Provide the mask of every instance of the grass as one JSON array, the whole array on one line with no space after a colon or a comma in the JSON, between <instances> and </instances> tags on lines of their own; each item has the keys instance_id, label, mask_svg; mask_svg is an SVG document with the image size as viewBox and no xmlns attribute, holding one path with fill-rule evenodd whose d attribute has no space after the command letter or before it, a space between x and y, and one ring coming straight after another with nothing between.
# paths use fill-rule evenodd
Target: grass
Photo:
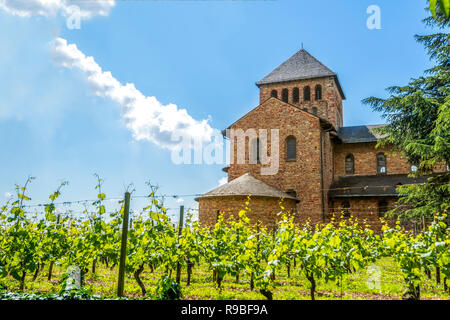
<instances>
[{"instance_id":1,"label":"grass","mask_svg":"<svg viewBox=\"0 0 450 320\"><path fill-rule=\"evenodd\" d=\"M339 283L332 281L326 282L322 280L318 281L316 297L317 300L392 300L401 299L405 288L400 270L391 258L382 258L375 265L379 268L381 275L378 288L369 288L367 281L368 276L366 270L362 270L343 276L342 281L342 287ZM183 269L181 282L183 299L190 300L264 300L264 296L257 290L251 291L248 278L242 274L239 283L236 283L234 277L227 275L222 284L223 288L220 292L212 282L212 273L205 264L193 268L190 286L186 286L186 274ZM274 291L274 300L309 300L309 281L292 271L289 279L285 269L277 272ZM117 289L117 267L112 270L102 265L97 265L97 274L87 273L85 281L85 288L103 297L114 297ZM32 281L32 274L27 277L25 292L40 292L44 293L59 292L61 287L60 280L66 269L55 265L52 280L48 282L46 268L40 272L36 280ZM443 283L437 285L433 276L431 280L424 276L421 291L421 299L449 300L450 296L444 292ZM158 270L152 274L148 268L143 272L141 277L148 291L148 299L155 295L156 284L161 274ZM125 297L141 299L141 291L131 274L127 274L125 281ZM18 281L8 277L3 283L10 291L17 291L19 287Z\"/></svg>"}]
</instances>

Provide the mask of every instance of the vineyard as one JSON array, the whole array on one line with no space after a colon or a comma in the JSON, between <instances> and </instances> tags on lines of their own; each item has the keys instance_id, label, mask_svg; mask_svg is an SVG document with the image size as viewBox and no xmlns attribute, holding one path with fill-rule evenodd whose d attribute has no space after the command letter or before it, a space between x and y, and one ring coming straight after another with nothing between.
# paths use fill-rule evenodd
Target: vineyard
<instances>
[{"instance_id":1,"label":"vineyard","mask_svg":"<svg viewBox=\"0 0 450 320\"><path fill-rule=\"evenodd\" d=\"M56 213L56 201L67 183L63 183L49 197L50 202L44 206L43 214L31 211L26 204L31 199L25 194L31 177L23 187L16 186L17 198L4 203L0 212L0 299L9 299L24 292L54 294L65 291L66 270L70 266L77 266L81 271L81 290L87 290L99 298L115 297L122 249L124 253L125 286L123 295L128 298L171 299L291 299L342 298L348 290L356 290L360 295L351 295L346 298L418 299L422 297L448 299L450 280L450 240L446 214L435 216L434 221L421 233L415 234L403 229L399 223L392 227L385 223L381 234L375 234L369 226L352 218L337 217L327 224L314 225L296 225L290 213L284 211L281 202L279 221L276 228L270 229L260 224L251 224L247 216L250 197L244 209L234 217L219 216L215 227L209 228L200 225L188 211L185 223L173 224L157 194L157 188L149 184L148 203L129 224L125 251L122 241L126 201L119 200L120 210L107 213L103 202L107 197L102 191L102 180L98 177L97 198L79 216ZM386 285L387 278L396 282L395 286Z\"/></svg>"}]
</instances>

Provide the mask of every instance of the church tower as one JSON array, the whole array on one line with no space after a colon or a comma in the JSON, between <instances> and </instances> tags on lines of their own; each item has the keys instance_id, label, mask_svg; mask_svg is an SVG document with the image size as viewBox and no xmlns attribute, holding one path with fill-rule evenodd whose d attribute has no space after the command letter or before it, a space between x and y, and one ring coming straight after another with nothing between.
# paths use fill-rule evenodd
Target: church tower
<instances>
[{"instance_id":1,"label":"church tower","mask_svg":"<svg viewBox=\"0 0 450 320\"><path fill-rule=\"evenodd\" d=\"M271 97L275 97L283 101L297 106L306 111L316 115L323 119L327 120L334 125L336 130L343 126L343 112L342 101L345 100L345 96L336 73L331 70L311 55L306 50L302 49L287 60L256 84L260 89L260 104Z\"/></svg>"}]
</instances>

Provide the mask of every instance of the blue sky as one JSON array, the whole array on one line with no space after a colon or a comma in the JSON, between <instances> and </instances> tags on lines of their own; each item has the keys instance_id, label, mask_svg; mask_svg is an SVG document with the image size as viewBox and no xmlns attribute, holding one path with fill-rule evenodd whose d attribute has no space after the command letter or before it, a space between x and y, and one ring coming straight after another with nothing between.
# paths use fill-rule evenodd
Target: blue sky
<instances>
[{"instance_id":1,"label":"blue sky","mask_svg":"<svg viewBox=\"0 0 450 320\"><path fill-rule=\"evenodd\" d=\"M425 1L354 0L320 1L279 0L275 1L117 1L106 16L95 16L82 21L80 30L69 30L62 15L21 17L0 9L0 143L2 154L0 161L0 200L6 192L14 193L14 183L23 184L29 174L38 178L30 186L31 203L45 202L62 180L69 180L69 185L63 192L61 201L96 198L94 172L104 178L104 190L108 197L120 197L129 183L133 182L138 195L146 194L145 182L149 180L159 185L162 194L199 194L214 188L225 175L221 170L224 165L176 165L172 163L170 150L161 147L151 141L134 139L133 134L125 125L121 108L116 102L93 94L84 74L76 69L65 68L51 60L51 43L55 37L61 37L87 56L92 56L103 71L108 71L122 84L131 83L145 96L154 97L164 105L174 103L197 121L208 119L212 128L223 129L258 105L259 93L255 83L303 47L338 74L347 99L344 103L344 122L345 126L383 123L381 117L360 102L367 96L385 96L385 87L404 84L412 77L418 76L431 65L422 46L414 41L414 34L431 33L420 21L428 14L424 11ZM381 30L368 30L366 8L373 3L381 8ZM192 197L183 197L185 207L197 206ZM177 208L180 203L167 198L167 207ZM135 200L133 205L137 210L142 202Z\"/></svg>"}]
</instances>

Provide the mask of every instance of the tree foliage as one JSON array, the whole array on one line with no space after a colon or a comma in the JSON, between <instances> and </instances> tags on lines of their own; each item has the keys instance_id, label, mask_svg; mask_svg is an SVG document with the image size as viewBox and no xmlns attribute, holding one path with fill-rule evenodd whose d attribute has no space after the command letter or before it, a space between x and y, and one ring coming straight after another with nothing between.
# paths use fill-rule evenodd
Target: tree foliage
<instances>
[{"instance_id":1,"label":"tree foliage","mask_svg":"<svg viewBox=\"0 0 450 320\"><path fill-rule=\"evenodd\" d=\"M436 211L443 212L450 204L450 174L447 169L450 162L450 37L447 31L450 21L445 15L443 10L434 11L435 15L425 18L424 23L428 26L436 29L437 33L426 35L416 35L415 37L418 42L424 45L430 58L434 63L433 67L425 71L423 76L411 80L406 86L392 86L387 89L389 97L385 99L374 97L364 99L363 103L370 105L375 111L379 111L387 121L387 125L376 130L383 136L376 146L393 146L394 150L404 153L411 164L418 164L418 169L415 175L429 176L426 184L400 186L399 191L402 196L399 202L409 205L412 209L399 213L404 217L427 217L432 218ZM434 168L438 168L440 173L431 175Z\"/></svg>"},{"instance_id":2,"label":"tree foliage","mask_svg":"<svg viewBox=\"0 0 450 320\"><path fill-rule=\"evenodd\" d=\"M430 7L429 8L435 18L436 14L436 10L438 9L444 13L446 17L449 17L450 11L450 0L429 0Z\"/></svg>"}]
</instances>

